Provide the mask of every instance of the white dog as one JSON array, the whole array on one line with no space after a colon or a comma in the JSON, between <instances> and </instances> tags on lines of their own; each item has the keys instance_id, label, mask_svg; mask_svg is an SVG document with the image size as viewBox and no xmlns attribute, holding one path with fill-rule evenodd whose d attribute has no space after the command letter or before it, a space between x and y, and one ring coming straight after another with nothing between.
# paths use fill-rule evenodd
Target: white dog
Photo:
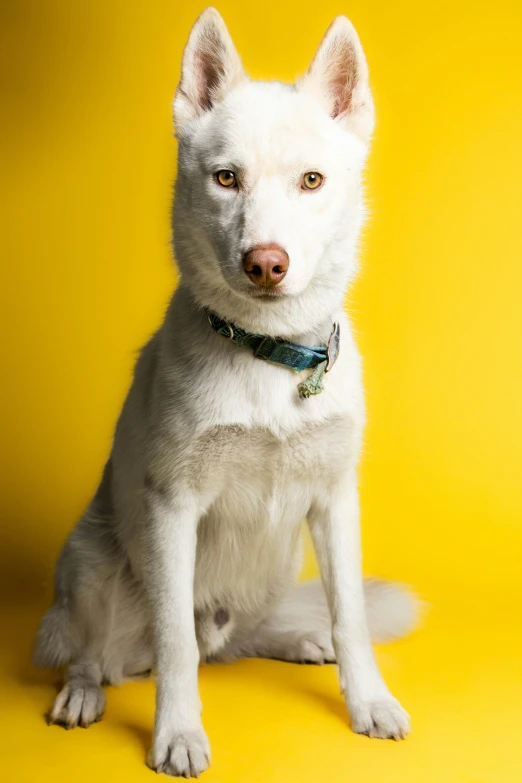
<instances>
[{"instance_id":1,"label":"white dog","mask_svg":"<svg viewBox=\"0 0 522 783\"><path fill-rule=\"evenodd\" d=\"M174 212L174 241L181 279L162 326L143 349L117 426L112 451L95 497L65 544L56 569L56 597L39 630L34 660L45 667L67 664L65 684L49 714L50 723L86 726L102 717L105 701L102 682L116 683L155 667L157 679L157 710L150 766L171 775L197 776L209 766L209 745L202 725L197 663L253 656L300 662L337 662L353 730L373 737L401 739L409 732L409 717L382 681L370 642L407 633L415 620L415 599L395 584L362 579L356 473L364 416L360 361L343 308L344 293L357 268L356 249L364 212L361 178L373 125L373 108L365 56L349 20L339 16L329 28L306 75L295 85L249 81L220 15L208 8L195 23L186 47L174 107L180 158ZM307 516L324 583L294 584L300 568L300 521Z\"/></svg>"}]
</instances>

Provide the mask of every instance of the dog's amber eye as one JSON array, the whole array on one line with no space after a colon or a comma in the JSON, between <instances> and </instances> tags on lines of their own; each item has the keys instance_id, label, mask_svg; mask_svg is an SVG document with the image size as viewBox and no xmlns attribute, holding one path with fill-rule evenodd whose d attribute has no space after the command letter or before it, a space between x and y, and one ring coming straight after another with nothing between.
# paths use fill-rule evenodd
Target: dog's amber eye
<instances>
[{"instance_id":1,"label":"dog's amber eye","mask_svg":"<svg viewBox=\"0 0 522 783\"><path fill-rule=\"evenodd\" d=\"M302 185L303 189L314 190L319 188L323 182L323 177L320 173L316 172L308 172L303 175Z\"/></svg>"},{"instance_id":2,"label":"dog's amber eye","mask_svg":"<svg viewBox=\"0 0 522 783\"><path fill-rule=\"evenodd\" d=\"M231 188L235 187L237 183L235 173L229 170L221 170L216 173L216 178L219 184L223 187L227 188Z\"/></svg>"}]
</instances>

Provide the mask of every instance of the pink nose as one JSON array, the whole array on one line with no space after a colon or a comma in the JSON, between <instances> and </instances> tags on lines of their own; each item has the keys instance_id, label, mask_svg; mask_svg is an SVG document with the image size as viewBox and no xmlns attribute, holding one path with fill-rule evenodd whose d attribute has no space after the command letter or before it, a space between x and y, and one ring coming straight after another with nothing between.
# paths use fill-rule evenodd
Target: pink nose
<instances>
[{"instance_id":1,"label":"pink nose","mask_svg":"<svg viewBox=\"0 0 522 783\"><path fill-rule=\"evenodd\" d=\"M288 255L281 246L275 243L260 244L251 249L243 258L243 267L245 272L252 282L260 286L267 287L273 287L279 284L286 274L289 266L289 260Z\"/></svg>"}]
</instances>

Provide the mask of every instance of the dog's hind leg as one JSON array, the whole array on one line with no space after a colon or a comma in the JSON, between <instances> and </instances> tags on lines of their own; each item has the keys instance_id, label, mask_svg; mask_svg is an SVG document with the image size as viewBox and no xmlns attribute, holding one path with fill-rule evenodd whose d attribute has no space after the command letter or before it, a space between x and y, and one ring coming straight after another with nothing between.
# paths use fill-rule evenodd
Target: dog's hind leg
<instances>
[{"instance_id":1,"label":"dog's hind leg","mask_svg":"<svg viewBox=\"0 0 522 783\"><path fill-rule=\"evenodd\" d=\"M66 666L65 683L48 715L48 722L71 728L78 726L86 727L101 718L106 703L102 683L118 684L127 678L146 671L152 667L152 645L147 626L146 603L139 583L133 576L116 536L110 494L110 461L106 467L101 484L90 506L69 537L58 560L55 572L55 602L43 618L37 636L34 654L35 665L43 667Z\"/></svg>"},{"instance_id":2,"label":"dog's hind leg","mask_svg":"<svg viewBox=\"0 0 522 783\"><path fill-rule=\"evenodd\" d=\"M80 726L84 728L101 719L105 708L106 698L101 684L102 678L101 668L95 663L75 663L68 666L64 686L58 695L48 716L48 723L61 725L68 729Z\"/></svg>"},{"instance_id":3,"label":"dog's hind leg","mask_svg":"<svg viewBox=\"0 0 522 783\"><path fill-rule=\"evenodd\" d=\"M293 587L288 594L266 618L254 628L242 629L240 623L237 631L217 659L226 660L244 657L270 658L298 663L313 663L318 664L336 662L331 637L331 624L322 587L319 582L307 582Z\"/></svg>"},{"instance_id":4,"label":"dog's hind leg","mask_svg":"<svg viewBox=\"0 0 522 783\"><path fill-rule=\"evenodd\" d=\"M293 662L321 664L335 662L335 655L332 642L331 621L324 591L319 581L311 581L296 585L267 618L251 631L239 631L218 657L222 660L244 657L263 657ZM415 624L418 612L418 600L400 585L378 579L366 579L364 585L365 603L369 627L373 641L381 642L404 636Z\"/></svg>"},{"instance_id":5,"label":"dog's hind leg","mask_svg":"<svg viewBox=\"0 0 522 783\"><path fill-rule=\"evenodd\" d=\"M34 656L34 663L39 666L58 666L67 664L64 684L47 716L48 723L62 725L69 729L78 726L86 727L101 718L105 707L105 696L101 686L102 672L98 656L83 651L80 658L78 641L80 636L75 623L71 621L67 609L57 602L44 617L39 630Z\"/></svg>"}]
</instances>

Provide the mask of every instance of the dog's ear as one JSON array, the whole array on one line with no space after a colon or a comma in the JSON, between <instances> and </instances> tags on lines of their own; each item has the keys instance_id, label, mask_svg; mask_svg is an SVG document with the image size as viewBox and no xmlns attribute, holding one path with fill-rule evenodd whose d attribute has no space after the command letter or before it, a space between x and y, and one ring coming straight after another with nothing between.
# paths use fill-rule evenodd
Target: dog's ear
<instances>
[{"instance_id":1,"label":"dog's ear","mask_svg":"<svg viewBox=\"0 0 522 783\"><path fill-rule=\"evenodd\" d=\"M208 7L199 17L194 24L183 54L181 76L174 100L174 120L178 133L187 122L195 119L213 106L215 102L219 101L231 87L246 78L240 59L222 17L214 8Z\"/></svg>"},{"instance_id":2,"label":"dog's ear","mask_svg":"<svg viewBox=\"0 0 522 783\"><path fill-rule=\"evenodd\" d=\"M300 89L311 91L321 100L330 116L360 137L364 142L368 141L373 130L374 120L374 108L368 80L368 67L362 47L354 27L346 17L338 16L332 23L323 38L308 71L297 84Z\"/></svg>"}]
</instances>

